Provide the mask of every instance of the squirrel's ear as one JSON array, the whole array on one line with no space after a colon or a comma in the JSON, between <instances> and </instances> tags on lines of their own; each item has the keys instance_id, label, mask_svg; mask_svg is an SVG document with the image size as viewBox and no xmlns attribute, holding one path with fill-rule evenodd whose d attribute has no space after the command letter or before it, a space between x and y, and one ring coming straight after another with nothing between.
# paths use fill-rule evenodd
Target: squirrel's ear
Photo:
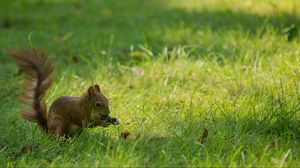
<instances>
[{"instance_id":1,"label":"squirrel's ear","mask_svg":"<svg viewBox=\"0 0 300 168\"><path fill-rule=\"evenodd\" d=\"M93 86L91 86L89 87L87 92L89 97L92 97L94 93L94 89Z\"/></svg>"},{"instance_id":2,"label":"squirrel's ear","mask_svg":"<svg viewBox=\"0 0 300 168\"><path fill-rule=\"evenodd\" d=\"M100 88L99 85L94 85L94 86L98 92L100 92Z\"/></svg>"}]
</instances>

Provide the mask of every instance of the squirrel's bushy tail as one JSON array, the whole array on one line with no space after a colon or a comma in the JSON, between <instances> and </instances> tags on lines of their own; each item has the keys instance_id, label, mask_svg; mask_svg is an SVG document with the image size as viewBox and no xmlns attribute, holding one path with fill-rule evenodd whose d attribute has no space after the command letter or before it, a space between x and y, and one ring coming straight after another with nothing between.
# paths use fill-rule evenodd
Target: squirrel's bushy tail
<instances>
[{"instance_id":1,"label":"squirrel's bushy tail","mask_svg":"<svg viewBox=\"0 0 300 168\"><path fill-rule=\"evenodd\" d=\"M24 50L13 51L9 51L8 54L13 57L16 61L19 67L21 72L25 75L25 79L20 98L21 102L30 106L31 110L26 112L22 112L23 119L34 122L38 123L46 132L47 130L47 118L48 114L46 105L43 98L47 90L51 85L52 82L50 77L52 72L54 68L52 63L48 60L47 55L43 52L39 50L33 49L22 49Z\"/></svg>"}]
</instances>

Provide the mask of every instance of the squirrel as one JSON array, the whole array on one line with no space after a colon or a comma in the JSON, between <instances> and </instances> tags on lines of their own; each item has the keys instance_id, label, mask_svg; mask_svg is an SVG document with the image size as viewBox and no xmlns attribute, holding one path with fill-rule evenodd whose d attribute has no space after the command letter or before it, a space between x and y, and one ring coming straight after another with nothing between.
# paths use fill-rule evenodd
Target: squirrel
<instances>
[{"instance_id":1,"label":"squirrel","mask_svg":"<svg viewBox=\"0 0 300 168\"><path fill-rule=\"evenodd\" d=\"M56 136L71 136L73 126L82 128L88 124L88 127L94 127L99 126L106 127L111 124L118 125L119 123L118 119L109 116L110 112L109 103L107 97L104 96L101 91L99 85L93 85L88 88L86 92L79 97L62 96L57 98L50 107L48 113L44 97L46 92L50 87L52 82L51 75L54 69L53 63L49 60L47 55L43 51L35 49L25 49L17 51L9 51L8 55L15 59L21 73L24 73L25 79L20 98L21 103L28 105L31 110L22 112L22 118L28 121L35 122L48 134L52 134Z\"/></svg>"}]
</instances>

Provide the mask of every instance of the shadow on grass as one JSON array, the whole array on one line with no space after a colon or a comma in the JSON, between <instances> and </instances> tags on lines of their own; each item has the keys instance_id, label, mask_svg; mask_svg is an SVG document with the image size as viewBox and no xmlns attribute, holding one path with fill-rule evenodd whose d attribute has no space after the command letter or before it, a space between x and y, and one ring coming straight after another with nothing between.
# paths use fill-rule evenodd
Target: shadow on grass
<instances>
[{"instance_id":1,"label":"shadow on grass","mask_svg":"<svg viewBox=\"0 0 300 168\"><path fill-rule=\"evenodd\" d=\"M1 17L3 21L1 29L11 29L15 31L24 31L27 37L28 32L41 30L48 33L38 35L42 43L36 42L42 45L41 47L49 48L52 46L64 53L75 53L80 50L87 51L85 47L77 47L93 44L99 45L99 41L104 46L111 47L111 35L114 35L113 57L118 61L128 61L129 45L146 44L151 47L151 51L158 52L166 45L173 47L173 46L190 44L190 40L195 34L208 29L217 34L221 34L230 31L239 31L242 35L253 36L263 36L268 28L275 29L279 34L286 27L294 24L299 27L299 18L289 13L280 12L272 14L271 16L262 16L248 12L236 12L229 9L206 9L199 11L188 11L182 8L170 8L167 1L149 0L141 2L134 0L120 1L111 0L107 1L91 1L87 2L75 1L22 1L3 5L6 12ZM296 29L296 33L291 34L291 39L298 37ZM15 10L21 11L24 15L16 15ZM186 30L189 34L189 38L185 37ZM163 38L167 34L171 38ZM60 43L56 45L51 45L51 43ZM19 37L10 37L13 38L21 38ZM14 44L8 47L16 45Z\"/></svg>"},{"instance_id":2,"label":"shadow on grass","mask_svg":"<svg viewBox=\"0 0 300 168\"><path fill-rule=\"evenodd\" d=\"M277 29L283 28L283 26L288 25L292 23L299 24L299 18L289 13L282 12L274 13L269 16L262 16L248 12L236 12L230 9L204 9L200 11L188 11L183 8L170 8L167 0L166 2L155 0L147 0L142 3L137 3L140 1L130 0L120 2L115 0L101 1L91 1L89 3L78 1L71 2L65 1L23 1L13 3L8 3L3 6L8 14L1 16L7 19L1 19L5 23L10 22L10 26L2 26L2 28L11 28L24 29L31 28L35 26L44 26L47 24L53 25L60 24L58 27L64 29L70 26L74 29L78 28L87 32L95 26L102 26L97 27L98 31L110 33L109 29L119 30L121 35L123 29L133 31L143 30L153 32L153 26L166 27L175 27L182 22L188 27L198 29L209 27L212 31L225 30L240 30L254 34L257 32L257 28L268 25ZM13 11L7 11L14 8L19 8L26 16L14 15ZM39 16L42 11L46 18ZM55 12L65 7L65 11ZM134 37L127 37L130 39L134 39ZM76 23L82 23L79 25Z\"/></svg>"}]
</instances>

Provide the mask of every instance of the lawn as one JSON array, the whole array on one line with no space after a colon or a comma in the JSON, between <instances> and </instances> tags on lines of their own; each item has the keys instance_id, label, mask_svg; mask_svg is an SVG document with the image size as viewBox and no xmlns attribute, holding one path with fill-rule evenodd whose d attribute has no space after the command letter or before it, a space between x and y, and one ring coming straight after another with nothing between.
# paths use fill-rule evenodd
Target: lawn
<instances>
[{"instance_id":1,"label":"lawn","mask_svg":"<svg viewBox=\"0 0 300 168\"><path fill-rule=\"evenodd\" d=\"M134 167L197 166L256 167L260 166L277 167L300 167L300 14L300 0L211 0L207 1L193 0L88 0L0 0L0 115L0 167L23 167L27 166L50 167L100 167ZM79 136L68 139L54 139L42 133L36 124L23 121L20 116L20 110L25 107L18 102L19 89L23 79L12 59L6 55L6 50L31 47L40 48L46 51L55 65L52 85L45 98L48 106L58 97L64 95L79 96L91 85L89 74L99 84L104 94L109 98L112 115L120 119L121 125L104 128L85 129ZM125 139L124 132L130 134Z\"/></svg>"}]
</instances>

